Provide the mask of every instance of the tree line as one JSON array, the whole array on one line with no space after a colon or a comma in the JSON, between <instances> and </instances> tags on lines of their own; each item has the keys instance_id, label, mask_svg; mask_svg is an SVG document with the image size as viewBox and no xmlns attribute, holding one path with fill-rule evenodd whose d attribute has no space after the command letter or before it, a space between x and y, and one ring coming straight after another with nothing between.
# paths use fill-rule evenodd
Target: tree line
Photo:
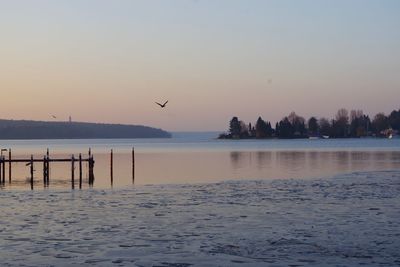
<instances>
[{"instance_id":1,"label":"tree line","mask_svg":"<svg viewBox=\"0 0 400 267\"><path fill-rule=\"evenodd\" d=\"M241 121L238 117L234 117L230 120L228 132L220 134L219 139L247 139L254 138L258 139L273 138L291 139L296 138L308 138L312 137L319 138L350 138L373 137L386 137L393 136L399 133L400 129L400 110L394 110L388 115L381 113L376 114L371 120L369 116L364 114L362 110L351 110L350 112L343 108L338 110L333 119L311 117L307 121L302 117L293 112L275 124L275 128L273 128L270 122L259 117L254 125Z\"/></svg>"},{"instance_id":2,"label":"tree line","mask_svg":"<svg viewBox=\"0 0 400 267\"><path fill-rule=\"evenodd\" d=\"M82 139L111 138L170 138L171 134L163 130L155 128L139 125L106 124L97 123L75 122L53 122L39 121L17 120L4 120L0 119L0 139Z\"/></svg>"}]
</instances>

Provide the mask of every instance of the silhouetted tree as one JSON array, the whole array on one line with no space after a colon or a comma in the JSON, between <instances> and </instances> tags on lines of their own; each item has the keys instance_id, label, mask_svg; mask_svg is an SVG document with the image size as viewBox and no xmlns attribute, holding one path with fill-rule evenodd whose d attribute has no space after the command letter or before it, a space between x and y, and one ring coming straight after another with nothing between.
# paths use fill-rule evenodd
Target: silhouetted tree
<instances>
[{"instance_id":1,"label":"silhouetted tree","mask_svg":"<svg viewBox=\"0 0 400 267\"><path fill-rule=\"evenodd\" d=\"M299 116L294 112L291 112L288 117L287 117L293 128L293 134L294 136L299 138L301 137L305 137L306 135L305 119L303 117Z\"/></svg>"},{"instance_id":2,"label":"silhouetted tree","mask_svg":"<svg viewBox=\"0 0 400 267\"><path fill-rule=\"evenodd\" d=\"M351 138L352 137L360 137L368 135L369 127L371 123L369 117L364 115L362 110L352 110L350 113L350 127L349 129Z\"/></svg>"},{"instance_id":3,"label":"silhouetted tree","mask_svg":"<svg viewBox=\"0 0 400 267\"><path fill-rule=\"evenodd\" d=\"M280 133L279 128L279 122L278 122L276 123L275 124L275 137L279 137Z\"/></svg>"},{"instance_id":4,"label":"silhouetted tree","mask_svg":"<svg viewBox=\"0 0 400 267\"><path fill-rule=\"evenodd\" d=\"M398 111L394 110L393 110L389 116L388 120L389 120L390 127L395 130L399 131L400 129L400 108Z\"/></svg>"},{"instance_id":5,"label":"silhouetted tree","mask_svg":"<svg viewBox=\"0 0 400 267\"><path fill-rule=\"evenodd\" d=\"M256 137L259 138L265 138L266 136L266 131L267 125L265 121L260 117L257 120L255 128L256 128Z\"/></svg>"},{"instance_id":6,"label":"silhouetted tree","mask_svg":"<svg viewBox=\"0 0 400 267\"><path fill-rule=\"evenodd\" d=\"M319 127L317 119L315 117L311 117L308 121L308 127L309 135L313 135L315 136L319 134Z\"/></svg>"},{"instance_id":7,"label":"silhouetted tree","mask_svg":"<svg viewBox=\"0 0 400 267\"><path fill-rule=\"evenodd\" d=\"M261 117L259 117L256 123L256 128L255 126L256 134L256 138L264 138L271 137L272 135L272 128L270 123L269 122L265 122Z\"/></svg>"},{"instance_id":8,"label":"silhouetted tree","mask_svg":"<svg viewBox=\"0 0 400 267\"><path fill-rule=\"evenodd\" d=\"M390 127L389 121L387 116L383 113L379 113L377 114L376 114L372 122L372 128L376 135L382 135L382 132Z\"/></svg>"},{"instance_id":9,"label":"silhouetted tree","mask_svg":"<svg viewBox=\"0 0 400 267\"><path fill-rule=\"evenodd\" d=\"M337 138L341 138L346 137L348 136L349 126L349 117L348 112L346 109L342 108L343 109L339 109L336 115L336 118L332 123L333 136Z\"/></svg>"},{"instance_id":10,"label":"silhouetted tree","mask_svg":"<svg viewBox=\"0 0 400 267\"><path fill-rule=\"evenodd\" d=\"M277 137L280 138L293 138L294 136L294 128L292 124L290 122L288 118L289 117L284 117L279 123L278 127L277 128Z\"/></svg>"},{"instance_id":11,"label":"silhouetted tree","mask_svg":"<svg viewBox=\"0 0 400 267\"><path fill-rule=\"evenodd\" d=\"M230 122L229 125L229 132L232 138L236 139L240 138L241 128L241 126L238 118L237 117L233 117Z\"/></svg>"},{"instance_id":12,"label":"silhouetted tree","mask_svg":"<svg viewBox=\"0 0 400 267\"><path fill-rule=\"evenodd\" d=\"M331 124L330 123L328 119L324 118L320 118L319 121L320 134L324 136L331 136L332 134Z\"/></svg>"},{"instance_id":13,"label":"silhouetted tree","mask_svg":"<svg viewBox=\"0 0 400 267\"><path fill-rule=\"evenodd\" d=\"M253 127L251 123L248 124L249 137L256 137L256 130L254 126Z\"/></svg>"},{"instance_id":14,"label":"silhouetted tree","mask_svg":"<svg viewBox=\"0 0 400 267\"><path fill-rule=\"evenodd\" d=\"M232 118L229 124L229 134L220 134L220 138L232 138L236 139L243 138L266 138L274 136L278 138L303 138L312 135L319 135L328 136L334 138L359 137L374 135L383 137L397 134L400 129L400 110L393 110L388 117L383 113L376 114L372 122L369 116L364 114L362 110L351 110L350 115L348 111L342 108L337 111L335 118L330 121L326 118L322 118L318 120L312 116L307 122L307 128L305 124L305 119L293 112L275 124L275 130L271 127L271 123L266 121L259 117L255 125L247 124L236 117Z\"/></svg>"},{"instance_id":15,"label":"silhouetted tree","mask_svg":"<svg viewBox=\"0 0 400 267\"><path fill-rule=\"evenodd\" d=\"M249 138L250 136L249 132L249 128L247 126L245 122L241 121L239 122L240 124L240 138Z\"/></svg>"}]
</instances>

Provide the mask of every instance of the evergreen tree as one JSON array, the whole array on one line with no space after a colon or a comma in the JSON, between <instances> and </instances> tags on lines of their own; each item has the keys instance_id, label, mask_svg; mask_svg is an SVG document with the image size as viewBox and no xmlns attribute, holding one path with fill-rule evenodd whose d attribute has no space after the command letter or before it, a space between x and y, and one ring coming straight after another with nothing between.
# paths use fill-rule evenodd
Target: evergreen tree
<instances>
[{"instance_id":1,"label":"evergreen tree","mask_svg":"<svg viewBox=\"0 0 400 267\"><path fill-rule=\"evenodd\" d=\"M250 134L249 129L245 122L241 121L239 121L240 127L240 133L239 137L242 138L249 138Z\"/></svg>"},{"instance_id":2,"label":"evergreen tree","mask_svg":"<svg viewBox=\"0 0 400 267\"><path fill-rule=\"evenodd\" d=\"M280 123L276 122L275 129L275 137L279 137L280 133L279 124Z\"/></svg>"},{"instance_id":3,"label":"evergreen tree","mask_svg":"<svg viewBox=\"0 0 400 267\"><path fill-rule=\"evenodd\" d=\"M309 135L314 136L318 135L319 131L319 127L317 119L315 117L311 117L308 121L308 129Z\"/></svg>"},{"instance_id":4,"label":"evergreen tree","mask_svg":"<svg viewBox=\"0 0 400 267\"><path fill-rule=\"evenodd\" d=\"M293 138L294 136L294 128L292 124L290 122L288 118L289 117L286 117L280 121L279 124L279 133L278 138Z\"/></svg>"},{"instance_id":5,"label":"evergreen tree","mask_svg":"<svg viewBox=\"0 0 400 267\"><path fill-rule=\"evenodd\" d=\"M256 127L255 125L256 131L256 138L266 138L268 135L268 126L266 122L260 117L259 117L256 123Z\"/></svg>"},{"instance_id":6,"label":"evergreen tree","mask_svg":"<svg viewBox=\"0 0 400 267\"><path fill-rule=\"evenodd\" d=\"M391 113L388 118L390 126L392 129L400 131L400 108L398 111L394 110Z\"/></svg>"},{"instance_id":7,"label":"evergreen tree","mask_svg":"<svg viewBox=\"0 0 400 267\"><path fill-rule=\"evenodd\" d=\"M323 136L332 136L332 132L331 125L328 119L325 118L321 118L319 121L320 134Z\"/></svg>"},{"instance_id":8,"label":"evergreen tree","mask_svg":"<svg viewBox=\"0 0 400 267\"><path fill-rule=\"evenodd\" d=\"M240 138L241 130L241 125L238 118L237 117L233 117L230 122L229 125L229 132L231 136L231 137L236 139Z\"/></svg>"}]
</instances>

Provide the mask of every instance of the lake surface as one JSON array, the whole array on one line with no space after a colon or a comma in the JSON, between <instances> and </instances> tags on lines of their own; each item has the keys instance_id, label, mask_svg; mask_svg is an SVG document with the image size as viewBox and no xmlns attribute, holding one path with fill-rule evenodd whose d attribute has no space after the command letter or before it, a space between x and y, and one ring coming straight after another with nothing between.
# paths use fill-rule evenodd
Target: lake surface
<instances>
[{"instance_id":1,"label":"lake surface","mask_svg":"<svg viewBox=\"0 0 400 267\"><path fill-rule=\"evenodd\" d=\"M106 266L168 267L223 266L252 267L267 266L281 267L292 266L399 266L400 262L400 182L400 171L354 173L322 179L292 180L233 181L207 184L137 186L133 188L98 190L5 190L0 195L2 206L0 210L0 248L1 266Z\"/></svg>"},{"instance_id":2,"label":"lake surface","mask_svg":"<svg viewBox=\"0 0 400 267\"><path fill-rule=\"evenodd\" d=\"M31 154L41 159L48 147L52 158L70 157L73 153L77 159L79 153L86 157L90 146L95 159L95 178L94 187L103 189L124 187L132 185L132 168L131 149L135 147L135 185L154 184L210 183L231 180L307 179L361 171L399 170L400 166L400 139L372 139L270 140L216 140L217 132L209 133L173 133L172 139L113 139L77 140L0 140L0 148L12 148L13 158L28 158ZM50 188L71 187L71 165L67 163L51 163ZM29 168L23 163L13 164L13 176L11 184L6 181L2 188L13 189L29 189ZM42 164L35 164L35 180L34 187L38 189L42 188ZM114 172L112 185L110 177L110 149L114 150ZM84 163L84 181L83 188L87 187L87 167ZM78 176L78 170L75 170L75 180Z\"/></svg>"},{"instance_id":3,"label":"lake surface","mask_svg":"<svg viewBox=\"0 0 400 267\"><path fill-rule=\"evenodd\" d=\"M1 266L176 266L236 266L241 267L278 266L399 266L400 262L400 140L376 139L316 140L247 140L241 141L215 140L216 133L191 134L181 133L170 139L111 140L67 140L1 141L1 147L12 148L13 157L42 157L48 146L52 159L87 152L90 146L96 160L94 189L88 189L87 169L85 165L83 190L71 190L71 163L51 163L49 189L43 186L41 164L34 164L35 174L34 190L30 190L29 168L25 163L13 165L11 185L7 176L0 195L0 250ZM134 145L136 164L135 186L132 186L131 151ZM110 149L114 149L114 180L112 186L110 179Z\"/></svg>"}]
</instances>

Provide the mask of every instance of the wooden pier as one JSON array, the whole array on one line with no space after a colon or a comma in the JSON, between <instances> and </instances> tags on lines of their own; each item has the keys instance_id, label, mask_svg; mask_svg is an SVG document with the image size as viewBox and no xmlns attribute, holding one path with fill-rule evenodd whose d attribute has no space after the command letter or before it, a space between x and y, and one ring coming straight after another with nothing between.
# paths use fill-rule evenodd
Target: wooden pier
<instances>
[{"instance_id":1,"label":"wooden pier","mask_svg":"<svg viewBox=\"0 0 400 267\"><path fill-rule=\"evenodd\" d=\"M0 185L4 185L6 181L6 163L8 163L8 181L10 185L12 181L12 163L24 163L30 170L30 181L31 189L33 189L34 181L34 165L38 163L43 166L43 186L48 187L50 183L50 163L58 163L62 162L71 164L71 185L72 189L75 189L75 164L77 163L79 171L78 170L79 180L79 189L82 189L83 169L83 163L87 161L88 171L88 183L90 187L92 187L95 179L94 172L94 167L95 161L90 148L89 148L87 157L85 159L80 152L78 159L73 155L69 158L51 158L48 148L44 157L36 158L32 155L28 158L12 158L12 154L11 149L2 149L1 152L8 151L8 158L2 154L0 156ZM111 187L113 184L114 178L113 173L114 169L113 162L113 151L111 148L110 159L110 175ZM134 148L132 148L132 184L135 180L135 157Z\"/></svg>"},{"instance_id":2,"label":"wooden pier","mask_svg":"<svg viewBox=\"0 0 400 267\"><path fill-rule=\"evenodd\" d=\"M80 153L78 159L76 159L73 154L70 158L50 158L49 152L48 148L46 154L46 155L41 158L36 158L32 155L28 158L12 158L11 149L8 149L8 159L3 155L0 156L0 183L4 185L6 178L6 163L8 163L8 182L11 183L12 181L12 163L25 163L25 165L30 167L30 181L31 187L33 190L34 178L34 165L37 163L41 163L43 166L43 184L48 187L50 183L50 169L51 163L60 162L71 163L71 180L72 188L75 189L75 162L79 162L79 188L82 188L82 162L88 162L89 169L88 171L89 175L88 179L89 183L89 186L92 186L94 181L94 163L95 163L93 155L89 151L89 156L83 159Z\"/></svg>"}]
</instances>

